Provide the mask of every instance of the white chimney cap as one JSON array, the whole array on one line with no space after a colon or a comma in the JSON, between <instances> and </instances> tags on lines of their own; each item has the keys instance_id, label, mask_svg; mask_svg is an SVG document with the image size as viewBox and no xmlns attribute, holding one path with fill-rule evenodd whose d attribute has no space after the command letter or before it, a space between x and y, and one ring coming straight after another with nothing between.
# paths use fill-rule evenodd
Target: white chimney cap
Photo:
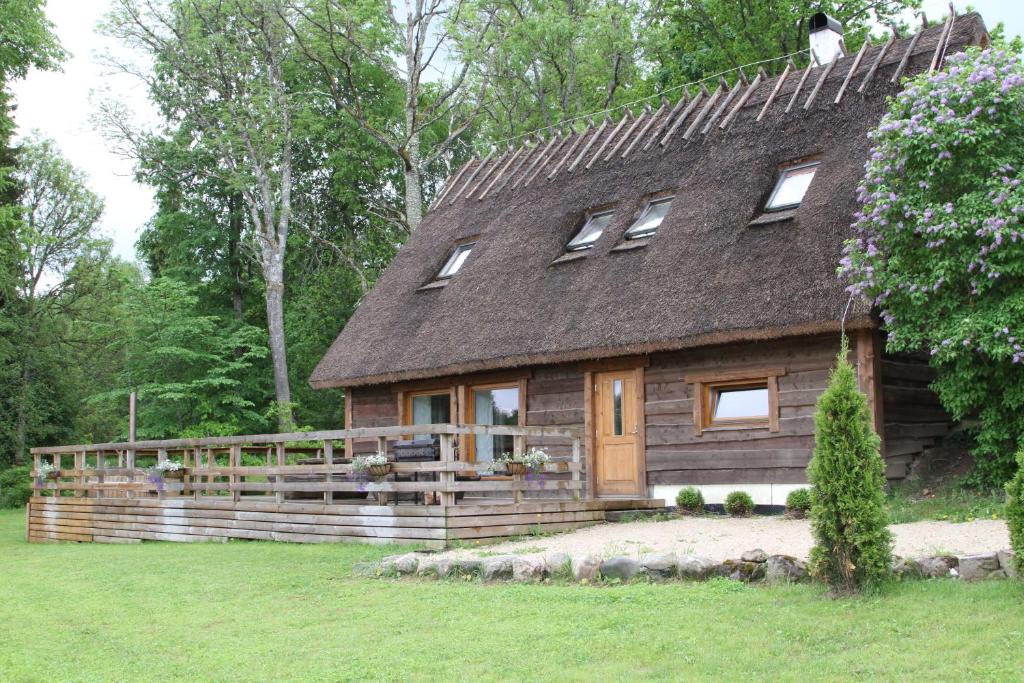
<instances>
[{"instance_id":1,"label":"white chimney cap","mask_svg":"<svg viewBox=\"0 0 1024 683\"><path fill-rule=\"evenodd\" d=\"M820 11L809 19L809 32L810 48L820 64L824 65L829 63L843 54L842 42L843 38L843 27L837 20Z\"/></svg>"}]
</instances>

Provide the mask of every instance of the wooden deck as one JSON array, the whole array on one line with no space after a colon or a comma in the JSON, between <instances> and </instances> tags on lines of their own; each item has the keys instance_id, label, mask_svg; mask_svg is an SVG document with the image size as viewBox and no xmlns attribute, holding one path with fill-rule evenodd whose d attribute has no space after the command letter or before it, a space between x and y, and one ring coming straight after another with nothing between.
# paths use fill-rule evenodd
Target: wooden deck
<instances>
[{"instance_id":1,"label":"wooden deck","mask_svg":"<svg viewBox=\"0 0 1024 683\"><path fill-rule=\"evenodd\" d=\"M343 430L310 434L289 434L39 448L33 450L35 492L27 507L29 541L136 542L147 540L188 542L236 539L309 542L405 543L440 549L459 541L488 542L512 536L570 530L604 521L608 511L663 507L665 502L646 499L589 499L581 477L580 436L575 430L561 428L431 425L414 427ZM467 435L486 436L496 434L514 437L519 451L529 437L562 438L572 442L571 458L552 462L532 476L475 477L479 464L457 460L459 440ZM351 462L335 452L335 443L354 438L374 439L380 452L389 453L389 440L406 439L409 433L439 435L439 461L393 463L390 476L362 481L354 480ZM151 466L173 456L186 466L181 479L155 477ZM54 478L37 478L43 462L60 469Z\"/></svg>"},{"instance_id":2,"label":"wooden deck","mask_svg":"<svg viewBox=\"0 0 1024 683\"><path fill-rule=\"evenodd\" d=\"M131 543L146 540L187 542L224 541L231 539L266 540L307 543L342 542L415 544L439 550L456 541L494 542L510 536L564 531L604 522L606 511L662 507L665 502L642 499L562 501L532 501L520 503L473 502L452 507L400 505L334 505L198 499L160 500L109 498L34 497L29 504L28 531L30 541L61 541Z\"/></svg>"}]
</instances>

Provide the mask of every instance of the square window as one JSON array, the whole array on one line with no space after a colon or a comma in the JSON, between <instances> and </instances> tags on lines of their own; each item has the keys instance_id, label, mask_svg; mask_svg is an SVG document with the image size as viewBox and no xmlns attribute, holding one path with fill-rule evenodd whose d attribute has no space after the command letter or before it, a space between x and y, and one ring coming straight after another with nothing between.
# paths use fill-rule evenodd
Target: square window
<instances>
[{"instance_id":1,"label":"square window","mask_svg":"<svg viewBox=\"0 0 1024 683\"><path fill-rule=\"evenodd\" d=\"M674 197L670 196L649 201L639 217L626 232L624 236L627 240L649 237L655 233L670 209Z\"/></svg>"},{"instance_id":2,"label":"square window","mask_svg":"<svg viewBox=\"0 0 1024 683\"><path fill-rule=\"evenodd\" d=\"M475 243L469 243L457 246L451 254L438 274L437 279L445 279L454 276L461 268L470 254Z\"/></svg>"},{"instance_id":3,"label":"square window","mask_svg":"<svg viewBox=\"0 0 1024 683\"><path fill-rule=\"evenodd\" d=\"M769 382L766 378L749 380L708 383L703 386L703 428L724 427L769 427L771 404Z\"/></svg>"},{"instance_id":4,"label":"square window","mask_svg":"<svg viewBox=\"0 0 1024 683\"><path fill-rule=\"evenodd\" d=\"M567 250L574 251L591 248L600 236L610 222L614 212L613 211L597 212L589 215L585 223L579 232L567 245Z\"/></svg>"},{"instance_id":5,"label":"square window","mask_svg":"<svg viewBox=\"0 0 1024 683\"><path fill-rule=\"evenodd\" d=\"M792 167L783 170L765 207L765 211L773 211L794 208L799 206L814 177L819 161Z\"/></svg>"}]
</instances>

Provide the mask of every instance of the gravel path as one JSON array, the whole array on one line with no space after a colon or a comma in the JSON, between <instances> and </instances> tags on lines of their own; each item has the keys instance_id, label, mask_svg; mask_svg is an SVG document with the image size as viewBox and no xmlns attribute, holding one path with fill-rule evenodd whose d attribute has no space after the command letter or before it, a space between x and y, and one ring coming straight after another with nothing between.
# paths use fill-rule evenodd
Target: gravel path
<instances>
[{"instance_id":1,"label":"gravel path","mask_svg":"<svg viewBox=\"0 0 1024 683\"><path fill-rule=\"evenodd\" d=\"M574 556L594 553L603 557L618 556L636 557L649 552L671 552L704 556L716 560L736 558L744 551L759 548L770 554L783 554L806 558L813 544L808 521L771 516L746 518L711 517L689 518L668 521L601 524L569 533L451 551L447 555L462 558L503 553L538 554L553 550L562 551ZM891 526L895 539L895 554L904 557L918 557L937 554L969 554L996 551L1010 547L1006 523L1002 520L976 520L962 523L926 521Z\"/></svg>"}]
</instances>

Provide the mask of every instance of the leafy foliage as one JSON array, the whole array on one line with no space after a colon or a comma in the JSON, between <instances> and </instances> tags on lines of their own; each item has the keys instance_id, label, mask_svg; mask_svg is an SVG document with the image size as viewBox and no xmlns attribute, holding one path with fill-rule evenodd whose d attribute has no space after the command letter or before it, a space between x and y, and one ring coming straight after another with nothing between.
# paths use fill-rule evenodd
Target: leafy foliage
<instances>
[{"instance_id":1,"label":"leafy foliage","mask_svg":"<svg viewBox=\"0 0 1024 683\"><path fill-rule=\"evenodd\" d=\"M810 510L812 503L812 497L811 490L807 488L799 488L793 490L787 495L786 502L786 509L790 512L805 513Z\"/></svg>"},{"instance_id":2,"label":"leafy foliage","mask_svg":"<svg viewBox=\"0 0 1024 683\"><path fill-rule=\"evenodd\" d=\"M676 504L679 511L693 514L703 512L705 503L702 493L696 487L684 487L676 494Z\"/></svg>"},{"instance_id":3,"label":"leafy foliage","mask_svg":"<svg viewBox=\"0 0 1024 683\"><path fill-rule=\"evenodd\" d=\"M189 286L177 280L161 278L130 292L121 305L121 320L132 321L115 335L108 351L122 358L122 368L117 381L118 388L92 396L91 402L113 402L123 406L132 390L137 392L139 401L138 438L161 438L176 436L191 426L211 436L258 431L266 426L254 397L263 397L259 387L241 381L252 364L267 355L265 333L251 325L227 323L217 316L205 315L197 310L198 298Z\"/></svg>"},{"instance_id":4,"label":"leafy foliage","mask_svg":"<svg viewBox=\"0 0 1024 683\"><path fill-rule=\"evenodd\" d=\"M30 476L31 466L19 466L0 471L0 509L24 507L32 495L32 488Z\"/></svg>"},{"instance_id":5,"label":"leafy foliage","mask_svg":"<svg viewBox=\"0 0 1024 683\"><path fill-rule=\"evenodd\" d=\"M724 506L726 511L731 515L736 516L748 516L753 512L754 506L754 502L751 496L747 493L743 491L733 491L727 495Z\"/></svg>"},{"instance_id":6,"label":"leafy foliage","mask_svg":"<svg viewBox=\"0 0 1024 683\"><path fill-rule=\"evenodd\" d=\"M1018 574L1024 575L1024 448L1017 455L1017 472L1006 486L1007 499L1006 504L1006 510L1007 524L1009 529L1011 546L1014 552L1014 564Z\"/></svg>"},{"instance_id":7,"label":"leafy foliage","mask_svg":"<svg viewBox=\"0 0 1024 683\"><path fill-rule=\"evenodd\" d=\"M884 465L880 452L880 440L873 430L866 396L858 388L855 370L847 358L848 347L845 339L827 388L818 399L815 417L815 449L807 472L812 488L811 518L815 545L812 550L810 566L812 573L823 579L837 592L846 593L875 588L890 574L892 537L887 527L884 493Z\"/></svg>"},{"instance_id":8,"label":"leafy foliage","mask_svg":"<svg viewBox=\"0 0 1024 683\"><path fill-rule=\"evenodd\" d=\"M972 482L997 487L1013 473L1015 451L1024 444L1024 239L1021 224L1024 196L1019 175L1024 163L1024 65L1008 50L988 49L949 56L946 72L916 77L890 104L889 111L873 135L874 145L858 195L863 206L856 219L857 238L848 243L841 270L854 294L861 294L880 309L888 334L889 350L927 352L938 373L934 387L953 418L978 416L980 429L974 454L977 463Z\"/></svg>"}]
</instances>

